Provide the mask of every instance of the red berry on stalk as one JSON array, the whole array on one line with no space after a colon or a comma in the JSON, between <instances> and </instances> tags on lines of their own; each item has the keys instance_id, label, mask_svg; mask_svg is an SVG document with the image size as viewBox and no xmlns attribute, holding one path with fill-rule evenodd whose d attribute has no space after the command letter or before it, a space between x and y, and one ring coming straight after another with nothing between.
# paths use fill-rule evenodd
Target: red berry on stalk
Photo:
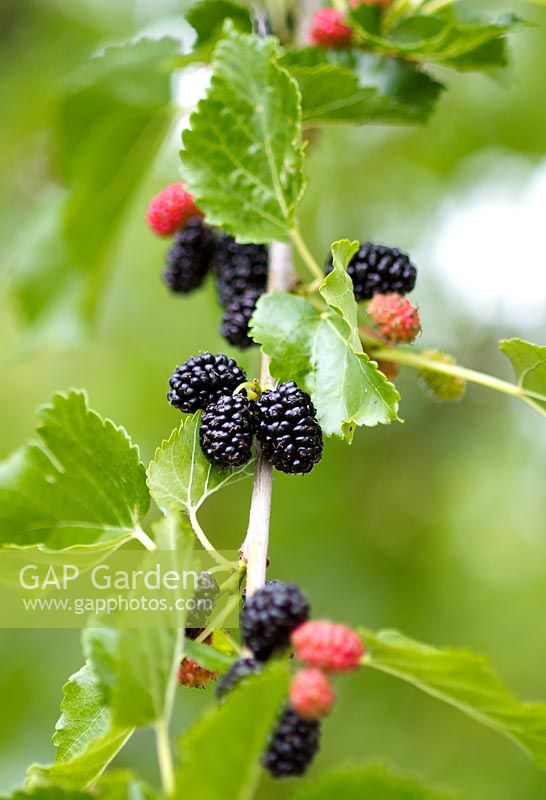
<instances>
[{"instance_id":1,"label":"red berry on stalk","mask_svg":"<svg viewBox=\"0 0 546 800\"><path fill-rule=\"evenodd\" d=\"M193 660L188 658L183 658L179 665L177 677L179 685L194 688L203 688L209 681L218 679L219 673L209 671Z\"/></svg>"},{"instance_id":2,"label":"red berry on stalk","mask_svg":"<svg viewBox=\"0 0 546 800\"><path fill-rule=\"evenodd\" d=\"M194 197L185 190L183 183L174 183L167 186L150 200L147 211L146 220L151 229L160 236L170 236L185 225L189 219L198 216L202 216L195 203Z\"/></svg>"},{"instance_id":3,"label":"red berry on stalk","mask_svg":"<svg viewBox=\"0 0 546 800\"><path fill-rule=\"evenodd\" d=\"M306 665L319 668L329 672L342 672L354 670L358 667L364 652L364 648L358 635L351 629L343 625L327 621L311 621L302 624L292 632L291 642L297 656Z\"/></svg>"},{"instance_id":4,"label":"red berry on stalk","mask_svg":"<svg viewBox=\"0 0 546 800\"><path fill-rule=\"evenodd\" d=\"M394 343L410 343L421 333L421 324L418 310L408 298L396 293L391 294L375 294L369 304L366 312L383 337Z\"/></svg>"},{"instance_id":5,"label":"red berry on stalk","mask_svg":"<svg viewBox=\"0 0 546 800\"><path fill-rule=\"evenodd\" d=\"M326 48L346 48L350 46L353 32L351 27L345 21L343 14L336 9L327 7L321 9L315 13L312 22L309 39L311 44Z\"/></svg>"},{"instance_id":6,"label":"red berry on stalk","mask_svg":"<svg viewBox=\"0 0 546 800\"><path fill-rule=\"evenodd\" d=\"M322 670L315 668L306 668L295 675L291 683L289 696L291 706L301 717L311 720L316 720L328 715L335 702L336 696L329 678Z\"/></svg>"}]
</instances>

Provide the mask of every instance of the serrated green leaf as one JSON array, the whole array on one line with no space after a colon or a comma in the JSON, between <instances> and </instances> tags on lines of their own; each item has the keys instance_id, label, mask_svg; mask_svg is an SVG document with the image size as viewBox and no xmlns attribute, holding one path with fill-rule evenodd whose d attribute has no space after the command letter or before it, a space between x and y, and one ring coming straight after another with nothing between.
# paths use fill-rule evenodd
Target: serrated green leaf
<instances>
[{"instance_id":1,"label":"serrated green leaf","mask_svg":"<svg viewBox=\"0 0 546 800\"><path fill-rule=\"evenodd\" d=\"M183 637L179 628L149 628L134 629L126 628L115 629L91 628L85 631L83 639L85 653L92 661L103 700L109 706L115 726L143 727L156 724L169 716L176 683L176 669L183 650ZM191 555L193 537L183 531L176 515L171 515L160 523L170 536L170 541L165 532L158 536L170 550L176 550L177 569L183 570ZM184 624L184 613L180 612L173 619L181 628Z\"/></svg>"},{"instance_id":2,"label":"serrated green leaf","mask_svg":"<svg viewBox=\"0 0 546 800\"><path fill-rule=\"evenodd\" d=\"M180 742L180 762L177 774L175 797L180 800L198 796L200 800L225 800L229 798L253 798L260 775L259 761L287 693L288 683L288 670L285 664L277 664L259 675L253 676L231 692L226 701L203 716L184 734ZM222 753L222 759L218 758L218 753Z\"/></svg>"},{"instance_id":3,"label":"serrated green leaf","mask_svg":"<svg viewBox=\"0 0 546 800\"><path fill-rule=\"evenodd\" d=\"M200 47L217 38L221 32L226 19L230 19L234 27L243 32L251 33L252 29L252 20L248 9L231 0L202 0L191 6L186 15L187 20L197 33L196 47Z\"/></svg>"},{"instance_id":4,"label":"serrated green leaf","mask_svg":"<svg viewBox=\"0 0 546 800\"><path fill-rule=\"evenodd\" d=\"M28 768L25 784L26 789L33 790L37 787L50 786L81 789L95 782L133 733L133 727L120 727L113 724L110 710L104 703L91 663L87 663L80 671L71 677L63 689L64 696L61 705L62 714L57 724L53 740L56 750L56 762L48 766L35 764Z\"/></svg>"},{"instance_id":5,"label":"serrated green leaf","mask_svg":"<svg viewBox=\"0 0 546 800\"><path fill-rule=\"evenodd\" d=\"M493 671L485 658L470 651L454 649L438 649L407 638L397 631L383 631L376 633L363 629L362 635L366 648L365 664L411 684L422 691L456 708L480 723L511 739L525 749L539 767L546 769L546 703L524 703L517 701Z\"/></svg>"},{"instance_id":6,"label":"serrated green leaf","mask_svg":"<svg viewBox=\"0 0 546 800\"><path fill-rule=\"evenodd\" d=\"M322 313L305 299L277 291L261 297L251 322L251 335L270 358L272 375L279 380L294 380L311 394L324 434L339 436L351 443L356 426L386 423L396 419L399 397L398 392L362 350L357 327L357 309L351 280L346 271L346 266L357 245L344 240L333 246L334 268L319 289L329 308Z\"/></svg>"},{"instance_id":7,"label":"serrated green leaf","mask_svg":"<svg viewBox=\"0 0 546 800\"><path fill-rule=\"evenodd\" d=\"M294 224L294 213L304 189L303 154L300 140L301 112L297 83L277 62L277 46L275 38L241 34L234 31L219 42L213 62L213 74L207 95L191 118L191 129L184 132L182 157L188 189L195 195L209 222L220 226L243 242L266 242L276 240L288 240L290 230Z\"/></svg>"},{"instance_id":8,"label":"serrated green leaf","mask_svg":"<svg viewBox=\"0 0 546 800\"><path fill-rule=\"evenodd\" d=\"M251 464L228 470L221 470L210 463L203 454L199 442L199 430L201 411L191 415L185 416L180 425L156 451L155 456L148 469L148 485L153 498L160 508L176 511L184 511L191 514L196 512L210 495L227 485L250 475Z\"/></svg>"},{"instance_id":9,"label":"serrated green leaf","mask_svg":"<svg viewBox=\"0 0 546 800\"><path fill-rule=\"evenodd\" d=\"M38 440L31 441L0 466L0 543L26 547L41 544L56 550L72 546L93 545L110 540L114 547L127 540L146 514L149 505L144 466L140 463L138 450L123 429L89 409L85 394L79 390L54 395L51 403L38 411Z\"/></svg>"},{"instance_id":10,"label":"serrated green leaf","mask_svg":"<svg viewBox=\"0 0 546 800\"><path fill-rule=\"evenodd\" d=\"M293 800L330 800L337 797L346 800L448 800L448 796L436 792L409 778L399 776L387 770L381 766L355 766L341 770L337 770L321 777L311 785L300 788L293 796Z\"/></svg>"},{"instance_id":11,"label":"serrated green leaf","mask_svg":"<svg viewBox=\"0 0 546 800\"><path fill-rule=\"evenodd\" d=\"M486 69L502 67L506 62L505 38L507 34L521 27L522 21L514 15L502 15L497 22L485 22L481 20L474 22L461 21L452 9L445 9L435 14L415 14L397 22L387 35L381 35L369 26L369 14L364 5L351 11L351 19L358 29L363 41L383 52L423 62L443 64L459 70Z\"/></svg>"},{"instance_id":12,"label":"serrated green leaf","mask_svg":"<svg viewBox=\"0 0 546 800\"><path fill-rule=\"evenodd\" d=\"M509 359L513 367L518 385L527 393L526 402L532 406L538 411L546 416L546 346L540 346L518 338L507 340L501 340L498 347Z\"/></svg>"},{"instance_id":13,"label":"serrated green leaf","mask_svg":"<svg viewBox=\"0 0 546 800\"><path fill-rule=\"evenodd\" d=\"M280 60L298 82L302 96L303 125L372 124L388 124L424 122L430 116L444 87L414 65L399 59L394 59L371 53L355 53L352 57L352 66L329 62L324 50L317 48L307 48L299 51L290 51Z\"/></svg>"}]
</instances>

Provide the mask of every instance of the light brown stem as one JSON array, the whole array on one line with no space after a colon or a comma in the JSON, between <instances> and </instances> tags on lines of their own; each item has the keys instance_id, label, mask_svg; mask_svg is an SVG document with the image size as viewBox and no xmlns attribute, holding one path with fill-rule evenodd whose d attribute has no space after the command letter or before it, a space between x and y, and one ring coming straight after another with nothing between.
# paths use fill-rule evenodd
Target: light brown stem
<instances>
[{"instance_id":1,"label":"light brown stem","mask_svg":"<svg viewBox=\"0 0 546 800\"><path fill-rule=\"evenodd\" d=\"M246 582L247 596L250 596L265 583L269 537L269 531L272 491L272 467L264 458L259 445L257 447L253 488L247 533L242 548L242 555L246 562L247 577ZM275 241L270 248L268 282L268 291L291 291L298 279L294 270L292 245ZM272 387L274 383L269 370L270 359L262 354L260 381L263 388Z\"/></svg>"}]
</instances>

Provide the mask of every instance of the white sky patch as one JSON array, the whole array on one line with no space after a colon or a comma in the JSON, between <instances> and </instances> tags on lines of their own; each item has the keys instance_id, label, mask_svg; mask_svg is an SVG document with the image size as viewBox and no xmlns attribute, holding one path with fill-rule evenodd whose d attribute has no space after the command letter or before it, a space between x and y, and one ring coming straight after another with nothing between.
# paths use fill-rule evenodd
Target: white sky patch
<instances>
[{"instance_id":1,"label":"white sky patch","mask_svg":"<svg viewBox=\"0 0 546 800\"><path fill-rule=\"evenodd\" d=\"M457 305L484 320L502 320L514 324L519 329L531 329L546 323L546 249L544 242L546 223L546 160L535 167L523 159L503 156L497 152L479 156L478 164L474 158L464 168L466 176L456 189L443 202L433 226L418 249L426 254L427 268L440 274L443 287Z\"/></svg>"}]
</instances>

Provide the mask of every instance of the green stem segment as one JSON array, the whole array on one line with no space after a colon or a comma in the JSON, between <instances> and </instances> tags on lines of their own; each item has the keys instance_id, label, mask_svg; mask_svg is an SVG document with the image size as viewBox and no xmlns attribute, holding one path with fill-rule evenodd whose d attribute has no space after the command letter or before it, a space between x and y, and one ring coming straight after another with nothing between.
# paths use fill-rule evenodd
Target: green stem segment
<instances>
[{"instance_id":1,"label":"green stem segment","mask_svg":"<svg viewBox=\"0 0 546 800\"><path fill-rule=\"evenodd\" d=\"M294 227L290 232L291 239L298 253L311 273L322 282L324 279L324 273L310 251L298 228Z\"/></svg>"},{"instance_id":2,"label":"green stem segment","mask_svg":"<svg viewBox=\"0 0 546 800\"><path fill-rule=\"evenodd\" d=\"M407 350L385 347L371 350L372 359L405 365L419 369L424 369L453 376L500 392L511 396L526 400L527 399L525 390L515 384L502 380L490 375L454 364L450 364L425 357L417 352L411 352Z\"/></svg>"},{"instance_id":3,"label":"green stem segment","mask_svg":"<svg viewBox=\"0 0 546 800\"><path fill-rule=\"evenodd\" d=\"M170 797L174 794L175 786L175 774L168 728L166 722L162 720L156 724L155 729L158 760L163 791L166 796Z\"/></svg>"}]
</instances>

